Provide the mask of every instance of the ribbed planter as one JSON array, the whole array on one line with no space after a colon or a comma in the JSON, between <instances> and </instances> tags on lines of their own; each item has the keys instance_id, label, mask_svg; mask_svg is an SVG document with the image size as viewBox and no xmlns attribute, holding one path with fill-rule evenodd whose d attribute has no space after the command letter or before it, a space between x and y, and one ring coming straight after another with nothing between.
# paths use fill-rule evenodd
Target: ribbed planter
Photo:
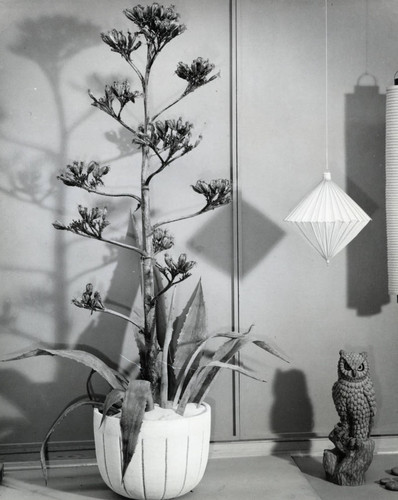
<instances>
[{"instance_id":1,"label":"ribbed planter","mask_svg":"<svg viewBox=\"0 0 398 500\"><path fill-rule=\"evenodd\" d=\"M157 415L162 413L159 408L156 413L148 412L142 424L135 452L127 470L123 482L121 477L122 463L120 420L117 416L110 416L105 419L104 423L100 426L102 415L96 408L94 412L94 432L97 461L101 476L108 487L120 495L139 500L158 500L174 498L181 496L195 488L202 478L207 464L209 448L211 420L211 410L209 405L204 404L197 408L187 408L186 416L182 417L170 418L170 409L167 416L157 420Z\"/></svg>"}]
</instances>

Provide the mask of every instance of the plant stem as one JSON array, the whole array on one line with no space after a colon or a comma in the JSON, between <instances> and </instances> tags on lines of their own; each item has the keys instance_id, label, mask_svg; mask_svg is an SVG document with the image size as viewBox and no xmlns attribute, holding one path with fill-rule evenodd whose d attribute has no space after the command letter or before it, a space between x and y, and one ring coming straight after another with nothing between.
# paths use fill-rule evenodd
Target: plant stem
<instances>
[{"instance_id":1,"label":"plant stem","mask_svg":"<svg viewBox=\"0 0 398 500\"><path fill-rule=\"evenodd\" d=\"M153 121L157 118L164 112L169 109L183 99L187 94L184 91L184 93L168 105L160 111L154 115L151 119L151 121Z\"/></svg>"},{"instance_id":2,"label":"plant stem","mask_svg":"<svg viewBox=\"0 0 398 500\"><path fill-rule=\"evenodd\" d=\"M129 57L127 58L126 56L126 60L135 72L139 78L143 87L145 86L145 83L144 78L142 74L137 67Z\"/></svg>"},{"instance_id":3,"label":"plant stem","mask_svg":"<svg viewBox=\"0 0 398 500\"><path fill-rule=\"evenodd\" d=\"M132 320L127 316L123 315L123 314L118 312L111 309L103 308L105 309L96 309L96 311L106 313L111 315L116 316L132 324L136 327L140 329L142 329L142 327L140 326Z\"/></svg>"},{"instance_id":4,"label":"plant stem","mask_svg":"<svg viewBox=\"0 0 398 500\"><path fill-rule=\"evenodd\" d=\"M146 183L149 170L149 146L142 146L141 175L141 191L142 239L143 248L145 255L142 261L143 293L145 352L141 354L143 378L147 380L151 383L152 393L156 394L158 378L156 367L157 350L155 320L155 308L153 303L154 293L153 245L152 242L152 229L150 213L150 192L149 187ZM151 61L148 47L147 58L147 62L143 86L144 122L144 133L147 134L149 121L148 106L148 89Z\"/></svg>"},{"instance_id":5,"label":"plant stem","mask_svg":"<svg viewBox=\"0 0 398 500\"><path fill-rule=\"evenodd\" d=\"M160 398L160 406L163 408L167 408L168 400L168 363L169 347L172 339L173 329L173 318L174 302L175 290L174 288L171 300L164 342L163 348L162 363L161 383Z\"/></svg>"},{"instance_id":6,"label":"plant stem","mask_svg":"<svg viewBox=\"0 0 398 500\"><path fill-rule=\"evenodd\" d=\"M113 240L108 239L100 237L91 236L87 234L82 233L78 233L74 231L69 231L80 236L111 244L125 249L131 250L135 252L140 254L143 257L147 257L147 255L144 251L139 248Z\"/></svg>"},{"instance_id":7,"label":"plant stem","mask_svg":"<svg viewBox=\"0 0 398 500\"><path fill-rule=\"evenodd\" d=\"M146 252L140 249L141 248L136 247L126 244L113 240L102 238L100 240L119 247L134 251L144 257L147 257Z\"/></svg>"},{"instance_id":8,"label":"plant stem","mask_svg":"<svg viewBox=\"0 0 398 500\"><path fill-rule=\"evenodd\" d=\"M90 193L98 194L99 195L109 197L128 197L132 198L138 202L138 203L142 203L140 197L131 193L114 193L116 194L99 191L88 187L82 186L81 185L82 189L83 189Z\"/></svg>"},{"instance_id":9,"label":"plant stem","mask_svg":"<svg viewBox=\"0 0 398 500\"><path fill-rule=\"evenodd\" d=\"M157 223L153 225L153 230L163 225L183 220L190 218L192 218L207 212L209 210L208 206L205 206L205 207L198 211L187 215L172 219L165 220ZM213 207L213 209L215 208L217 207Z\"/></svg>"}]
</instances>

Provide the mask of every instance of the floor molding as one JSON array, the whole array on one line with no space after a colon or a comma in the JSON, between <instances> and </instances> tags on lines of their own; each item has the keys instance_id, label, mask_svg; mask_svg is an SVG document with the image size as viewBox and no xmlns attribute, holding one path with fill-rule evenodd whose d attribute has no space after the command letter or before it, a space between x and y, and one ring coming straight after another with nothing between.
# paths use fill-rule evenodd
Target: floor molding
<instances>
[{"instance_id":1,"label":"floor molding","mask_svg":"<svg viewBox=\"0 0 398 500\"><path fill-rule=\"evenodd\" d=\"M324 449L331 449L334 445L326 438L309 438L311 439L261 440L254 440L210 443L210 459L257 457L273 455L308 456L321 456ZM94 444L91 440L83 442L69 443L56 442L51 445L49 456L49 468L65 468L79 466L95 466L96 462L94 450ZM4 462L5 470L24 470L40 468L39 455L40 445L34 443L27 445L0 445L0 462ZM398 454L398 436L375 436L375 454Z\"/></svg>"},{"instance_id":2,"label":"floor molding","mask_svg":"<svg viewBox=\"0 0 398 500\"><path fill-rule=\"evenodd\" d=\"M330 449L334 447L328 438L311 438L296 440L292 439L286 440L266 440L222 442L212 443L210 450L210 458L234 458L254 456L279 455L318 456L323 454L324 449ZM398 436L371 436L375 441L375 453L382 454L386 453L393 454L398 454Z\"/></svg>"}]
</instances>

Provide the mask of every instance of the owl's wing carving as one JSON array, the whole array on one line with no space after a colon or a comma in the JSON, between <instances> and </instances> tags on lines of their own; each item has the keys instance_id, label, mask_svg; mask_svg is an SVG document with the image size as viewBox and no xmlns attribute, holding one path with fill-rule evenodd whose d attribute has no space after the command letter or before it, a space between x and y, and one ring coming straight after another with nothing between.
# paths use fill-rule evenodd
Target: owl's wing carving
<instances>
[{"instance_id":1,"label":"owl's wing carving","mask_svg":"<svg viewBox=\"0 0 398 500\"><path fill-rule=\"evenodd\" d=\"M364 386L363 392L369 405L370 413L372 420L376 414L376 401L374 388L371 380L369 379Z\"/></svg>"},{"instance_id":2,"label":"owl's wing carving","mask_svg":"<svg viewBox=\"0 0 398 500\"><path fill-rule=\"evenodd\" d=\"M336 410L340 418L342 424L344 425L348 424L347 416L346 397L339 381L334 383L332 390L332 396L334 404L335 404Z\"/></svg>"}]
</instances>

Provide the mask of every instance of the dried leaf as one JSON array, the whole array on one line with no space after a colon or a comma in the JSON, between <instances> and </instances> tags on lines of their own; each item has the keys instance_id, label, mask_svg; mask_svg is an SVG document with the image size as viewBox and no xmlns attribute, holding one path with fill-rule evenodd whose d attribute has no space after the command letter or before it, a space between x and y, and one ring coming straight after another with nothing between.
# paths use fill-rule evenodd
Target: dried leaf
<instances>
[{"instance_id":1,"label":"dried leaf","mask_svg":"<svg viewBox=\"0 0 398 500\"><path fill-rule=\"evenodd\" d=\"M123 401L125 392L117 389L114 389L106 396L103 408L103 413L100 425L102 425L109 411L115 404L120 403Z\"/></svg>"},{"instance_id":2,"label":"dried leaf","mask_svg":"<svg viewBox=\"0 0 398 500\"><path fill-rule=\"evenodd\" d=\"M90 400L91 399L84 399L73 403L66 408L56 420L51 427L47 433L42 443L40 453L40 460L42 471L46 485L48 482L48 478L46 462L46 458L45 458L47 446L48 441L54 431L57 427L67 415L73 411L78 408L86 405L90 405L94 407L102 408L104 403Z\"/></svg>"},{"instance_id":3,"label":"dried leaf","mask_svg":"<svg viewBox=\"0 0 398 500\"><path fill-rule=\"evenodd\" d=\"M253 343L257 346L269 353L285 361L287 361L286 357L273 345L263 340L261 340L251 335L249 329L249 333L242 338L236 339L232 339L224 343L214 354L211 361L219 361L223 363L229 362L231 358L245 346L249 343ZM204 395L208 392L210 386L218 373L220 368L216 366L211 366L207 365L204 371L205 376L201 378L200 384L193 390L189 400L197 403L203 400Z\"/></svg>"},{"instance_id":4,"label":"dried leaf","mask_svg":"<svg viewBox=\"0 0 398 500\"><path fill-rule=\"evenodd\" d=\"M204 349L206 345L207 341L217 338L222 338L239 339L244 337L248 331L243 334L237 334L234 332L226 332L224 333L216 333L212 334L207 338L201 341L197 346L195 350L188 359L185 367L184 372L180 377L180 382L175 393L173 406L178 405L182 390L184 385L186 385L186 376L191 369L196 359Z\"/></svg>"},{"instance_id":5,"label":"dried leaf","mask_svg":"<svg viewBox=\"0 0 398 500\"><path fill-rule=\"evenodd\" d=\"M211 361L208 363L198 368L194 375L191 379L187 386L183 396L177 408L177 414L183 415L186 405L189 401L195 386L202 386L203 382L206 377L205 369L209 368L214 368L220 369L224 368L232 370L254 379L263 382L267 381L257 376L245 369L237 365L235 365L218 361ZM196 404L201 404L209 389L209 385L206 390L203 394L201 398Z\"/></svg>"},{"instance_id":6,"label":"dried leaf","mask_svg":"<svg viewBox=\"0 0 398 500\"><path fill-rule=\"evenodd\" d=\"M174 343L177 342L177 344L173 365L178 384L179 383L186 367L187 361L196 350L199 343L211 337L208 332L207 325L206 309L203 295L203 291L200 279L190 299L190 306L186 315L181 331L176 334L177 338L174 338ZM196 358L190 372L183 377L187 383L195 368L200 363L201 353Z\"/></svg>"},{"instance_id":7,"label":"dried leaf","mask_svg":"<svg viewBox=\"0 0 398 500\"><path fill-rule=\"evenodd\" d=\"M123 389L122 378L120 374L116 376L114 371L98 358L90 353L80 350L62 349L56 350L44 348L38 348L23 353L17 356L4 359L0 359L0 362L4 362L18 360L44 355L56 356L71 359L82 364L98 373L109 383L112 388L119 389Z\"/></svg>"},{"instance_id":8,"label":"dried leaf","mask_svg":"<svg viewBox=\"0 0 398 500\"><path fill-rule=\"evenodd\" d=\"M122 479L134 454L145 411L153 408L153 403L150 382L142 380L131 380L125 394L122 410L120 422L122 437L123 456Z\"/></svg>"}]
</instances>

